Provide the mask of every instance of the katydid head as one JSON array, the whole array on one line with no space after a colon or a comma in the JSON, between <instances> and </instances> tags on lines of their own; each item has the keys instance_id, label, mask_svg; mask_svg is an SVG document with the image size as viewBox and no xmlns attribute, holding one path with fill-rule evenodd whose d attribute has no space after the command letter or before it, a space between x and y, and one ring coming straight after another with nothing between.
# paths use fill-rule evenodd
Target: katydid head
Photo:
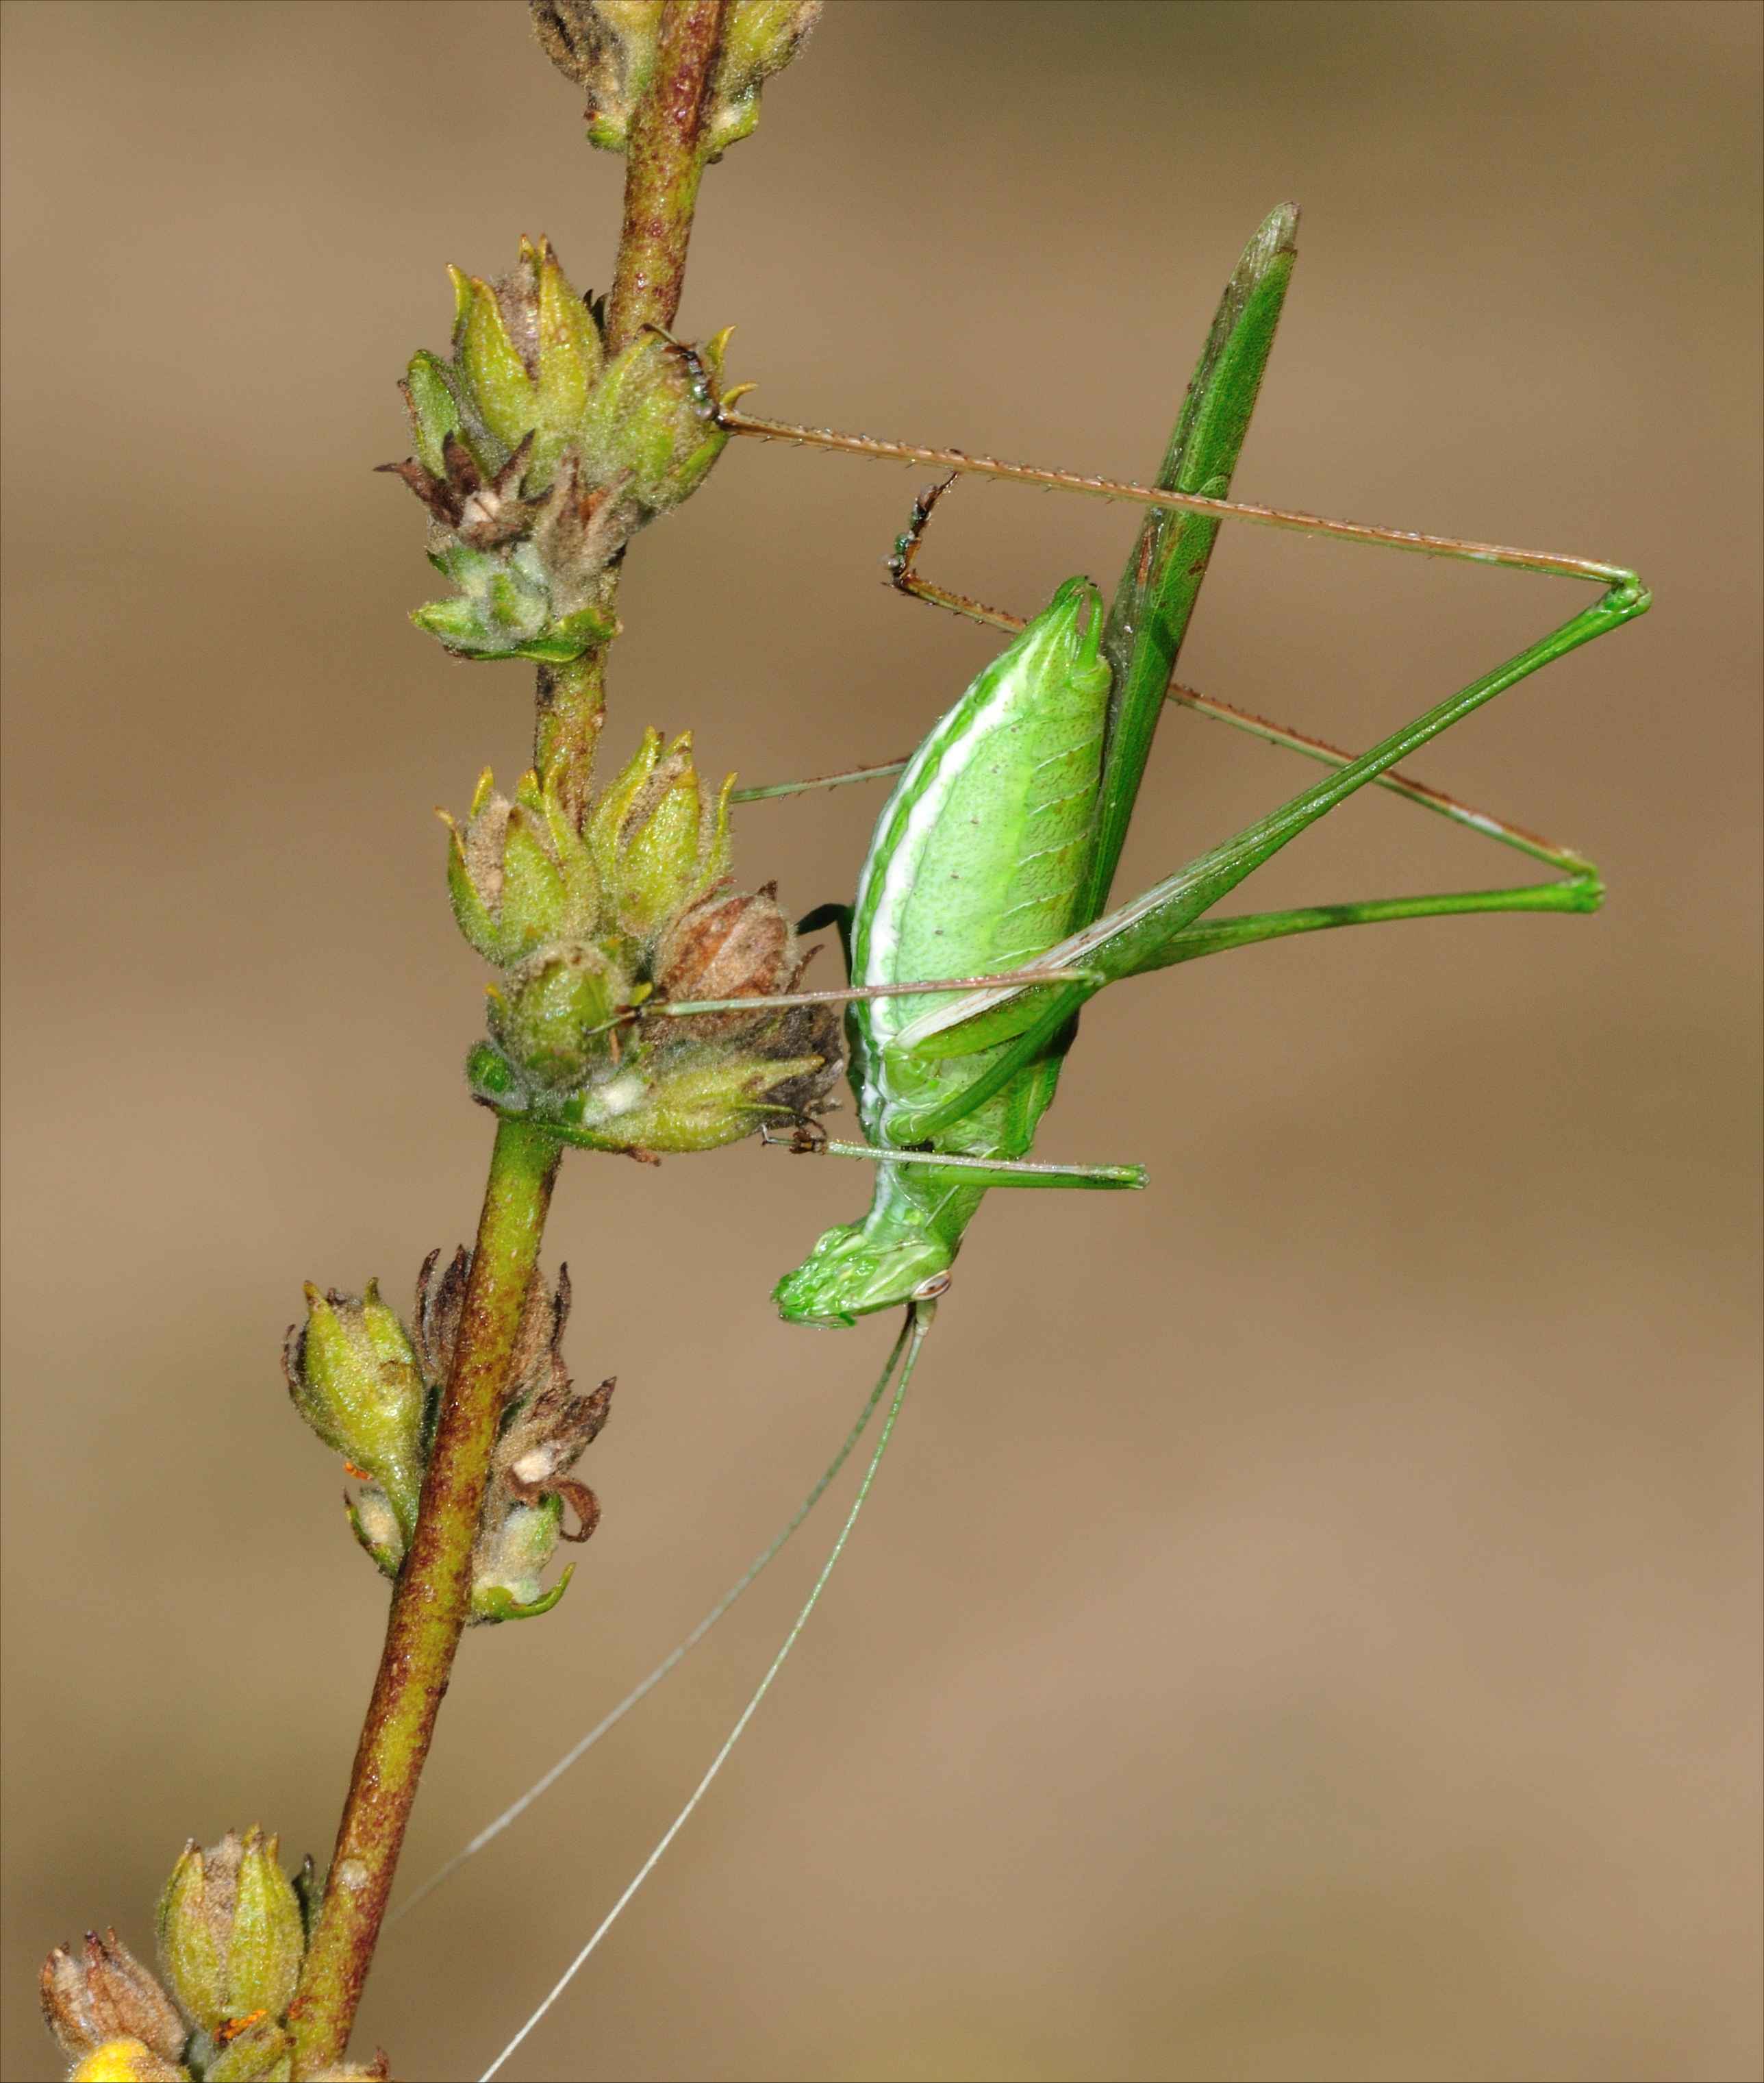
<instances>
[{"instance_id":1,"label":"katydid head","mask_svg":"<svg viewBox=\"0 0 1764 2083\"><path fill-rule=\"evenodd\" d=\"M773 1292L782 1316L788 1322L819 1328L850 1328L861 1316L942 1293L948 1283L950 1247L927 1231L915 1229L885 1239L871 1235L863 1225L842 1225L824 1233L805 1261L779 1282Z\"/></svg>"},{"instance_id":2,"label":"katydid head","mask_svg":"<svg viewBox=\"0 0 1764 2083\"><path fill-rule=\"evenodd\" d=\"M1108 686L1111 670L1099 653L1105 619L1099 590L1090 578L1081 575L1066 580L1057 589L1045 610L1027 625L1008 653L1024 671L1040 667L1099 692Z\"/></svg>"}]
</instances>

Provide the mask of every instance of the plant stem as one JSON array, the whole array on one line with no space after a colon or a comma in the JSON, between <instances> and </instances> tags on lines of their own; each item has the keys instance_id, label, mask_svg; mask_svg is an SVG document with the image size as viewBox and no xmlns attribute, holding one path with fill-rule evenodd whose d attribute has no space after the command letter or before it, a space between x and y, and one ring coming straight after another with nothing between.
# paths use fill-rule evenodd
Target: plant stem
<instances>
[{"instance_id":1,"label":"plant stem","mask_svg":"<svg viewBox=\"0 0 1764 2083\"><path fill-rule=\"evenodd\" d=\"M445 1390L411 1541L394 1591L385 1646L364 1724L324 1895L288 2022L295 2037L294 2076L303 2078L342 2060L374 1950L420 1778L469 1607L473 1550L521 1316L536 1265L562 1146L541 1130L506 1118L498 1126L452 1374ZM616 350L647 325L669 326L678 308L703 157L703 105L717 57L726 0L666 0L654 70L631 133L620 247L606 315L610 344ZM539 676L534 749L542 771L562 760L564 798L580 820L603 708L606 646Z\"/></svg>"},{"instance_id":2,"label":"plant stem","mask_svg":"<svg viewBox=\"0 0 1764 2083\"><path fill-rule=\"evenodd\" d=\"M704 162L702 139L703 101L717 58L726 0L665 0L653 74L631 125L619 253L606 307L607 344L616 353L647 326L670 327L678 309L699 179Z\"/></svg>"},{"instance_id":3,"label":"plant stem","mask_svg":"<svg viewBox=\"0 0 1764 2083\"><path fill-rule=\"evenodd\" d=\"M579 830L584 822L591 781L595 749L604 716L604 684L607 645L595 646L567 664L538 667L534 739L534 771L554 780L564 808ZM604 594L610 609L614 589L609 585Z\"/></svg>"},{"instance_id":4,"label":"plant stem","mask_svg":"<svg viewBox=\"0 0 1764 2083\"><path fill-rule=\"evenodd\" d=\"M539 1129L504 1119L497 1130L453 1369L444 1396L410 1549L394 1591L386 1642L357 1751L323 1901L289 2020L296 2040L296 2074L304 2076L341 2060L372 1958L415 1794L469 1606L473 1549L517 1333L535 1265L562 1146Z\"/></svg>"},{"instance_id":5,"label":"plant stem","mask_svg":"<svg viewBox=\"0 0 1764 2083\"><path fill-rule=\"evenodd\" d=\"M620 245L605 319L608 348L615 353L647 326L670 327L677 312L704 154L702 139L704 100L716 63L727 0L665 0L652 79L634 117L629 144ZM594 749L603 715L606 645L599 645L565 665L538 669L534 745L536 770L555 777L564 805L580 823L586 806ZM616 596L617 568L608 572L601 605L610 615Z\"/></svg>"}]
</instances>

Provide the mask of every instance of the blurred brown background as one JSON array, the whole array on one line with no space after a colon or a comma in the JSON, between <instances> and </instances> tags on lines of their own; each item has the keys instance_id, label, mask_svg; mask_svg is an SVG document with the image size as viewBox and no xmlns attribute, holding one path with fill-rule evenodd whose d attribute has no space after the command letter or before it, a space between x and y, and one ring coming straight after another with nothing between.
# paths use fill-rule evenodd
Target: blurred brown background
<instances>
[{"instance_id":1,"label":"blurred brown background","mask_svg":"<svg viewBox=\"0 0 1764 2083\"><path fill-rule=\"evenodd\" d=\"M977 1227L867 1522L797 1658L712 1800L597 1959L516 2064L521 2077L1733 2077L1757 2073L1754 907L1758 11L1751 6L835 4L758 134L707 176L682 326L733 322L758 409L1120 474L1153 466L1220 285L1264 212L1289 195L1306 213L1294 294L1238 488L1243 496L1632 561L1660 604L1646 621L1547 674L1436 748L1420 771L1558 834L1606 866L1598 920L1474 919L1262 949L1112 994L1087 1022L1044 1151L1145 1160L1143 1198L995 1196ZM276 1364L302 1279L404 1292L424 1253L471 1234L489 1125L462 1100L483 977L446 912L431 804L462 804L479 766L525 756L525 670L455 667L403 620L433 583L414 504L368 466L406 452L394 383L418 343L445 343L446 260L494 272L547 230L580 282L604 285L621 168L580 143L577 96L541 59L517 4L14 5L8 9L9 2078L58 2073L30 1992L51 1941L116 1920L144 1950L160 1878L186 1835L262 1818L298 1850L327 1849L378 1645L384 1599L337 1511L336 1468L285 1408ZM699 1616L819 1468L859 1400L887 1333L817 1338L774 1319L766 1291L867 1189L755 1146L662 1169L572 1157L547 1257L577 1280L573 1358L622 1379L617 1420L586 1468L606 1506L572 1596L552 1620L479 1634L462 1660L407 1857L413 1882L522 1786ZM881 758L907 748L988 653L981 633L888 596L879 564L919 479L843 459L737 447L715 486L631 557L610 742L694 727L707 763L753 780ZM716 1743L834 1530L832 1510L677 1679L546 1804L387 1940L362 2018L406 2077L475 2076L609 1903ZM1570 611L1571 589L1520 577L1227 532L1184 667L1196 683L1353 743L1365 742ZM964 492L939 524L931 568L1032 609L1061 576L1119 565L1133 518L1004 488ZM1168 717L1123 889L1299 786L1306 770L1184 714ZM1257 885L1261 903L1499 879L1504 866L1463 834L1362 800ZM787 902L848 892L877 798L859 791L744 813L748 879L782 877Z\"/></svg>"}]
</instances>

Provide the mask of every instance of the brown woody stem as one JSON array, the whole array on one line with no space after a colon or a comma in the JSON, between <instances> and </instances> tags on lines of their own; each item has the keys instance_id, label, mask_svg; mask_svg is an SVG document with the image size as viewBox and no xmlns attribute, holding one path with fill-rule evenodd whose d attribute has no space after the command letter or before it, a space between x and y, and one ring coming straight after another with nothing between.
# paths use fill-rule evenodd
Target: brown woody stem
<instances>
[{"instance_id":1,"label":"brown woody stem","mask_svg":"<svg viewBox=\"0 0 1764 2083\"><path fill-rule=\"evenodd\" d=\"M342 2060L377 1943L405 1831L470 1603L472 1555L521 1312L537 1261L562 1146L540 1129L504 1118L497 1130L453 1370L444 1394L411 1545L394 1591L386 1642L362 1731L323 1898L289 2020L295 2040L294 2077L308 2077ZM677 309L703 154L701 117L720 44L725 0L666 0L654 71L631 129L620 248L606 315L609 343L616 350L648 325L669 326ZM556 770L573 814L581 817L603 705L606 646L539 675L534 752L542 771Z\"/></svg>"},{"instance_id":2,"label":"brown woody stem","mask_svg":"<svg viewBox=\"0 0 1764 2083\"><path fill-rule=\"evenodd\" d=\"M606 309L607 345L615 353L648 326L670 328L678 309L699 179L704 162L703 115L720 42L725 0L665 0L653 74L634 116L631 131L620 247Z\"/></svg>"},{"instance_id":3,"label":"brown woody stem","mask_svg":"<svg viewBox=\"0 0 1764 2083\"><path fill-rule=\"evenodd\" d=\"M605 673L608 645L597 645L566 664L538 668L534 740L534 770L553 781L567 811L579 830L585 817L597 741L604 717Z\"/></svg>"},{"instance_id":4,"label":"brown woody stem","mask_svg":"<svg viewBox=\"0 0 1764 2083\"><path fill-rule=\"evenodd\" d=\"M410 1549L394 1591L386 1642L358 1748L323 1901L289 2021L295 2036L297 2076L308 2076L342 2060L377 1941L403 1837L469 1604L474 1544L518 1328L536 1262L562 1146L524 1122L499 1122L451 1376L444 1396Z\"/></svg>"}]
</instances>

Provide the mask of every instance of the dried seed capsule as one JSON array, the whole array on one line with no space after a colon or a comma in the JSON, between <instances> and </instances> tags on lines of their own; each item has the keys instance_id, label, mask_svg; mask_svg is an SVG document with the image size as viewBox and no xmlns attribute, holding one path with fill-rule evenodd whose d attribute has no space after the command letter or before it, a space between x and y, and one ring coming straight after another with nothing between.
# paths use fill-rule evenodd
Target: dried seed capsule
<instances>
[{"instance_id":1,"label":"dried seed capsule","mask_svg":"<svg viewBox=\"0 0 1764 2083\"><path fill-rule=\"evenodd\" d=\"M677 1003L770 995L788 989L798 970L794 932L770 888L753 895L710 894L677 915L657 947L655 965L656 987L663 996ZM693 1016L693 1034L701 1037L749 1031L769 1016L763 1012Z\"/></svg>"},{"instance_id":2,"label":"dried seed capsule","mask_svg":"<svg viewBox=\"0 0 1764 2083\"><path fill-rule=\"evenodd\" d=\"M120 2040L142 2043L164 2063L176 2063L189 2034L171 2000L155 1977L118 1938L113 1928L103 1936L88 1931L79 1958L65 1946L57 1946L49 1956L40 1974L40 1995L45 2022L65 2051L74 2056L88 2055L106 2043Z\"/></svg>"}]
</instances>

